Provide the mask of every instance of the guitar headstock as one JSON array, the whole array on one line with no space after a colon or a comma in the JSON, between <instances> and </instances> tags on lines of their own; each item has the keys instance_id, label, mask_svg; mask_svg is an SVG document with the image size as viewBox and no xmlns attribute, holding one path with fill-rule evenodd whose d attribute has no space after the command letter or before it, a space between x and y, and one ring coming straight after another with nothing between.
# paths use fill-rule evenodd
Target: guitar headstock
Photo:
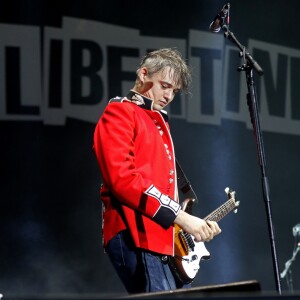
<instances>
[{"instance_id":1,"label":"guitar headstock","mask_svg":"<svg viewBox=\"0 0 300 300\"><path fill-rule=\"evenodd\" d=\"M225 192L227 195L228 199L232 199L233 200L235 205L235 209L232 211L235 213L237 213L237 207L239 206L240 202L241 201L236 201L235 196L236 192L231 189L228 187L225 188Z\"/></svg>"}]
</instances>

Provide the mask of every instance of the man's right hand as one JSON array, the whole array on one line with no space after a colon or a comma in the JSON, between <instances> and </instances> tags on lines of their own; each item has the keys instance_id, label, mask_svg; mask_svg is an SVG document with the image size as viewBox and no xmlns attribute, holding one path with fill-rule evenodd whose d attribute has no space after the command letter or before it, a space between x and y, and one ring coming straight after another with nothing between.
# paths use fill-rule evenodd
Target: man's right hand
<instances>
[{"instance_id":1,"label":"man's right hand","mask_svg":"<svg viewBox=\"0 0 300 300\"><path fill-rule=\"evenodd\" d=\"M204 242L212 240L215 236L222 232L217 222L211 221L206 221L202 219L189 214L181 210L173 222L178 225L182 228L182 230L190 234L194 237L195 242Z\"/></svg>"}]
</instances>

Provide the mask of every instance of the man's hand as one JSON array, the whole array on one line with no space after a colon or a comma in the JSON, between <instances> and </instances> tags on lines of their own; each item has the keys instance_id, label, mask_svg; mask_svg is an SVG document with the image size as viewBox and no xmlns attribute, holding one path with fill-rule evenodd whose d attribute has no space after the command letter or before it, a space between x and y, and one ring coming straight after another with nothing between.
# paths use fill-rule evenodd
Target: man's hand
<instances>
[{"instance_id":1,"label":"man's hand","mask_svg":"<svg viewBox=\"0 0 300 300\"><path fill-rule=\"evenodd\" d=\"M221 231L218 224L216 222L212 221L206 221L200 218L191 215L183 211L180 211L176 218L175 217L174 223L179 225L183 230L184 231L190 234L194 237L195 242L203 242L212 240L214 236L218 235Z\"/></svg>"}]
</instances>

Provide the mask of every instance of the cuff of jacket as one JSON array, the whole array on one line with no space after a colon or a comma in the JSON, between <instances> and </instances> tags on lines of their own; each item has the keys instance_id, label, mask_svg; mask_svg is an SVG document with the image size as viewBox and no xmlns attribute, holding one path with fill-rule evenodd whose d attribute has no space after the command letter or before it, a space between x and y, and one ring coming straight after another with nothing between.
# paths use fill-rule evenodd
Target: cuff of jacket
<instances>
[{"instance_id":1,"label":"cuff of jacket","mask_svg":"<svg viewBox=\"0 0 300 300\"><path fill-rule=\"evenodd\" d=\"M161 225L164 229L168 229L173 223L179 212L179 211L176 213L165 207L161 207L153 218L154 221Z\"/></svg>"},{"instance_id":2,"label":"cuff of jacket","mask_svg":"<svg viewBox=\"0 0 300 300\"><path fill-rule=\"evenodd\" d=\"M155 198L159 201L160 205L158 209L153 217L153 220L159 224L165 229L169 228L173 223L181 208L180 204L172 199L168 196L163 194L156 188L152 185L146 192L146 194Z\"/></svg>"}]
</instances>

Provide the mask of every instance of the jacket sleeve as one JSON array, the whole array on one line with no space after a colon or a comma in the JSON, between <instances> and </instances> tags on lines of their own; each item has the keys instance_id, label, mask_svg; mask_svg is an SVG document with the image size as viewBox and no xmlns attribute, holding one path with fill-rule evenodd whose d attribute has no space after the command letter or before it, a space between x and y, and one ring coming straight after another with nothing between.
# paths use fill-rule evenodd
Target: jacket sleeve
<instances>
[{"instance_id":1,"label":"jacket sleeve","mask_svg":"<svg viewBox=\"0 0 300 300\"><path fill-rule=\"evenodd\" d=\"M137 211L151 218L163 227L167 228L171 225L178 214L181 208L178 202L163 194L154 186L150 178L143 178L136 168L135 159L134 143L136 132L136 112L132 103L109 103L95 128L94 137L94 149L100 168L105 183L116 198L124 204Z\"/></svg>"}]
</instances>

